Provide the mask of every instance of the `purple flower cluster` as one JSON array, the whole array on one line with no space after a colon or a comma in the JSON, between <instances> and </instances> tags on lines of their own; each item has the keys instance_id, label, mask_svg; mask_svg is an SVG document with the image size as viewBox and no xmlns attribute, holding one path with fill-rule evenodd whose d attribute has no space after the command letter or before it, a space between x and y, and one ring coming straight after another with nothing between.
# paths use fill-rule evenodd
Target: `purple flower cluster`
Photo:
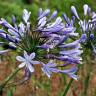
<instances>
[{"instance_id":1,"label":"purple flower cluster","mask_svg":"<svg viewBox=\"0 0 96 96\"><path fill-rule=\"evenodd\" d=\"M1 51L0 50L0 54L5 53L9 51L15 50L19 50L20 53L22 53L21 56L17 56L16 58L19 62L23 62L17 67L22 68L24 67L26 72L29 73L31 73L35 71L34 66L35 64L39 64L41 65L41 69L49 78L52 74L53 73L62 73L66 74L77 81L78 77L76 74L77 70L78 70L77 66L81 63L82 58L80 56L82 52L80 42L86 37L82 36L80 39L76 39L74 38L78 38L78 33L76 33L76 29L74 26L75 19L74 15L71 21L69 18L65 15L67 14L63 14L63 18L66 22L64 23L61 17L57 17L57 11L54 11L50 17L49 15L50 11L51 10L47 9L44 11L40 8L37 20L37 24L34 28L34 25L31 29L31 22L29 22L29 20L31 12L28 12L25 8L23 11L23 15L22 17L23 21L18 24L20 25L16 24L16 20L15 16L12 17L13 25L12 25L5 20L6 19L1 18L0 23L1 26L2 24L2 29L0 29L0 37L4 39L6 41L4 42L0 42L1 47L2 46L5 44L9 45L8 49ZM73 7L72 9L75 14L75 15L79 20L79 17L77 13L76 14L76 9ZM57 61L60 62L62 62L62 64L58 64ZM71 68L68 68L69 65L71 65ZM67 66L67 70L66 68Z\"/></svg>"},{"instance_id":2,"label":"purple flower cluster","mask_svg":"<svg viewBox=\"0 0 96 96\"><path fill-rule=\"evenodd\" d=\"M84 16L85 16L84 20L81 20L77 14L79 20L79 24L82 29L83 32L89 32L93 30L94 30L95 26L93 25L95 24L94 21L96 19L93 18L95 14L94 12L91 12L91 8L86 4L83 6L84 12ZM74 8L76 7L72 6L71 8L74 14L74 10L77 10L75 9L73 10L72 7L74 7ZM88 15L88 20L87 18ZM89 20L89 18L90 18L90 19Z\"/></svg>"},{"instance_id":3,"label":"purple flower cluster","mask_svg":"<svg viewBox=\"0 0 96 96\"><path fill-rule=\"evenodd\" d=\"M85 34L85 40L84 41L86 46L90 48L91 49L96 53L95 49L96 51L95 47L96 49L96 43L95 45L96 39L95 38L96 24L96 13L93 11L91 9L86 3L83 7L84 11L84 19L81 19L78 14L76 9L73 5L71 8L71 10L74 15L78 20L79 28L80 26L80 31L81 31L84 36Z\"/></svg>"}]
</instances>

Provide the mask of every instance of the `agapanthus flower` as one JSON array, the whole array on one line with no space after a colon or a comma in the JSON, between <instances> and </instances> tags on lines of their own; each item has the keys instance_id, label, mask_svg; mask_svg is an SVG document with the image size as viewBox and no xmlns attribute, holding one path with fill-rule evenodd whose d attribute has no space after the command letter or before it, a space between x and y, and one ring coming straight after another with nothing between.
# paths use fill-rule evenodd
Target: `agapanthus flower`
<instances>
[{"instance_id":1,"label":"agapanthus flower","mask_svg":"<svg viewBox=\"0 0 96 96\"><path fill-rule=\"evenodd\" d=\"M80 43L84 38L77 39L78 37L78 32L77 34L76 29L74 26L75 17L73 15L73 19L70 21L65 15L63 16L67 22L68 23L64 23L62 19L62 18L57 16L57 11L54 11L51 16L49 15L50 11L49 9L46 9L44 12L40 7L38 17L36 20L36 26L32 26L30 21L29 20L31 13L32 12L28 12L25 8L23 11L23 15L22 17L23 21L21 21L19 25L18 23L17 25L15 16L12 16L12 18L13 26L4 19L1 19L0 21L0 25L2 25L2 29L0 29L0 37L4 39L5 40L4 44L11 47L3 51L9 50L11 51L15 49L16 50L18 50L19 54L20 55L15 58L22 63L18 66L21 70L24 66L25 70L26 75L27 73L27 80L29 76L30 78L29 74L35 71L34 66L36 64L40 64L41 66L42 71L49 77L53 74L51 73L61 73L66 74L72 78L74 78L76 81L78 77L76 74L78 64L80 64L82 59L80 56L82 52ZM60 65L55 61L62 62L62 64ZM70 64L72 68L68 68L68 67ZM75 38L76 36L76 40ZM67 70L66 68L67 66Z\"/></svg>"},{"instance_id":2,"label":"agapanthus flower","mask_svg":"<svg viewBox=\"0 0 96 96\"><path fill-rule=\"evenodd\" d=\"M86 4L83 6L83 9L84 9L84 15L85 17L84 20L81 19L78 14L76 9L75 6L71 6L71 10L74 15L79 20L79 25L80 25L81 29L84 33L86 32L87 33L92 30L93 27L93 24L92 24L92 14L90 10L91 10L90 7ZM91 19L87 19L87 17ZM91 18L90 18L91 17Z\"/></svg>"},{"instance_id":3,"label":"agapanthus flower","mask_svg":"<svg viewBox=\"0 0 96 96\"><path fill-rule=\"evenodd\" d=\"M59 66L52 61L50 60L47 64L43 64L42 70L50 79L50 77L52 74L53 73L63 73L68 75L76 80L78 79L78 76L75 74L77 71L78 70L76 66L73 67L69 69L61 70L56 67L62 67L62 65L60 66L59 64Z\"/></svg>"},{"instance_id":4,"label":"agapanthus flower","mask_svg":"<svg viewBox=\"0 0 96 96\"><path fill-rule=\"evenodd\" d=\"M24 51L24 57L20 56L17 56L16 59L21 62L23 62L17 67L22 68L23 68L25 65L27 69L28 68L30 72L34 72L34 68L33 65L35 64L39 64L40 62L32 60L35 58L35 53L34 52L29 55L28 55L26 51Z\"/></svg>"},{"instance_id":5,"label":"agapanthus flower","mask_svg":"<svg viewBox=\"0 0 96 96\"><path fill-rule=\"evenodd\" d=\"M83 7L84 13L84 19L80 18L80 17L77 12L75 7L73 6L72 5L71 10L75 17L78 19L79 29L79 30L82 32L80 33L85 35L85 39L87 39L83 41L85 42L83 42L85 46L86 47L92 49L95 54L95 50L94 52L96 46L95 42L96 42L95 36L96 26L96 13L93 11L91 9L86 3Z\"/></svg>"}]
</instances>

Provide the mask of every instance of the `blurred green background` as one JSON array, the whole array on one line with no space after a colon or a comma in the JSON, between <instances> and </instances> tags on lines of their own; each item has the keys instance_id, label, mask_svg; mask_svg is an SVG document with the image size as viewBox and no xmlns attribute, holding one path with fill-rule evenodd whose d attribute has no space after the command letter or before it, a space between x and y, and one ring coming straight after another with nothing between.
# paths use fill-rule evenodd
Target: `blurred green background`
<instances>
[{"instance_id":1,"label":"blurred green background","mask_svg":"<svg viewBox=\"0 0 96 96\"><path fill-rule=\"evenodd\" d=\"M92 9L93 10L95 10L96 8L96 0L0 0L0 17L6 18L6 19L10 21L11 19L12 14L13 14L19 19L17 19L18 21L21 20L22 10L25 8L32 12L31 16L31 20L34 21L36 20L38 9L41 8L45 9L48 8L52 10L50 11L57 10L58 10L60 16L64 11L69 17L71 15L70 8L70 6L74 5L74 7L75 5L77 9L79 13L79 14L83 14L83 6L84 4L88 4Z\"/></svg>"}]
</instances>

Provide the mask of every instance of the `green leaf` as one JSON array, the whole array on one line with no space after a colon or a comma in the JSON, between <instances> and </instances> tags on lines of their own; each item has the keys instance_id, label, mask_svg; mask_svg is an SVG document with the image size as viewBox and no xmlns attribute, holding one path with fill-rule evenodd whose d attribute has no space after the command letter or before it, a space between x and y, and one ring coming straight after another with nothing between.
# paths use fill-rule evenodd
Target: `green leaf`
<instances>
[{"instance_id":1,"label":"green leaf","mask_svg":"<svg viewBox=\"0 0 96 96\"><path fill-rule=\"evenodd\" d=\"M14 89L13 88L9 88L7 92L7 96L13 96L13 91Z\"/></svg>"}]
</instances>

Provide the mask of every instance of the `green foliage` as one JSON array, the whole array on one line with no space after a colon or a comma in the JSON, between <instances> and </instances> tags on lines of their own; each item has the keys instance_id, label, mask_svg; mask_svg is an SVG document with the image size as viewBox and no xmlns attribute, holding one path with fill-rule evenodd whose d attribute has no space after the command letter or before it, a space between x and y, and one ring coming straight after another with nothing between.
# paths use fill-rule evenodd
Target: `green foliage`
<instances>
[{"instance_id":1,"label":"green foliage","mask_svg":"<svg viewBox=\"0 0 96 96\"><path fill-rule=\"evenodd\" d=\"M0 0L0 17L3 17L9 20L10 22L11 20L11 15L14 14L18 19L16 20L20 21L21 20L22 10L25 8L29 10L29 12L30 10L32 14L31 15L31 20L34 21L35 21L37 14L38 10L40 7L44 9L48 8L52 10L58 10L60 16L63 12L65 13L69 16L71 16L70 12L71 14L70 8L72 5L76 6L77 9L80 14L83 14L83 8L81 8L85 3L89 5L91 5L89 6L93 9L96 9L94 2L90 0L61 0L63 1L57 0L41 0L43 1L39 0L33 0L32 4L30 5L27 4L23 1L25 0Z\"/></svg>"},{"instance_id":2,"label":"green foliage","mask_svg":"<svg viewBox=\"0 0 96 96\"><path fill-rule=\"evenodd\" d=\"M5 0L4 1L4 2L1 0L0 1L0 15L1 19L2 17L7 19L7 20L11 22L11 18L12 14L16 16L17 17L17 21L21 21L22 12L24 8L29 9L27 10L31 11L32 15L31 16L31 20L35 21L34 20L36 19L33 17L36 17L38 9L38 6L34 3L31 5L27 5L22 2L19 1L21 0L16 0L14 3L13 0L7 0L9 1Z\"/></svg>"},{"instance_id":3,"label":"green foliage","mask_svg":"<svg viewBox=\"0 0 96 96\"><path fill-rule=\"evenodd\" d=\"M16 87L10 87L7 91L7 96L13 96L13 95L15 88Z\"/></svg>"}]
</instances>

